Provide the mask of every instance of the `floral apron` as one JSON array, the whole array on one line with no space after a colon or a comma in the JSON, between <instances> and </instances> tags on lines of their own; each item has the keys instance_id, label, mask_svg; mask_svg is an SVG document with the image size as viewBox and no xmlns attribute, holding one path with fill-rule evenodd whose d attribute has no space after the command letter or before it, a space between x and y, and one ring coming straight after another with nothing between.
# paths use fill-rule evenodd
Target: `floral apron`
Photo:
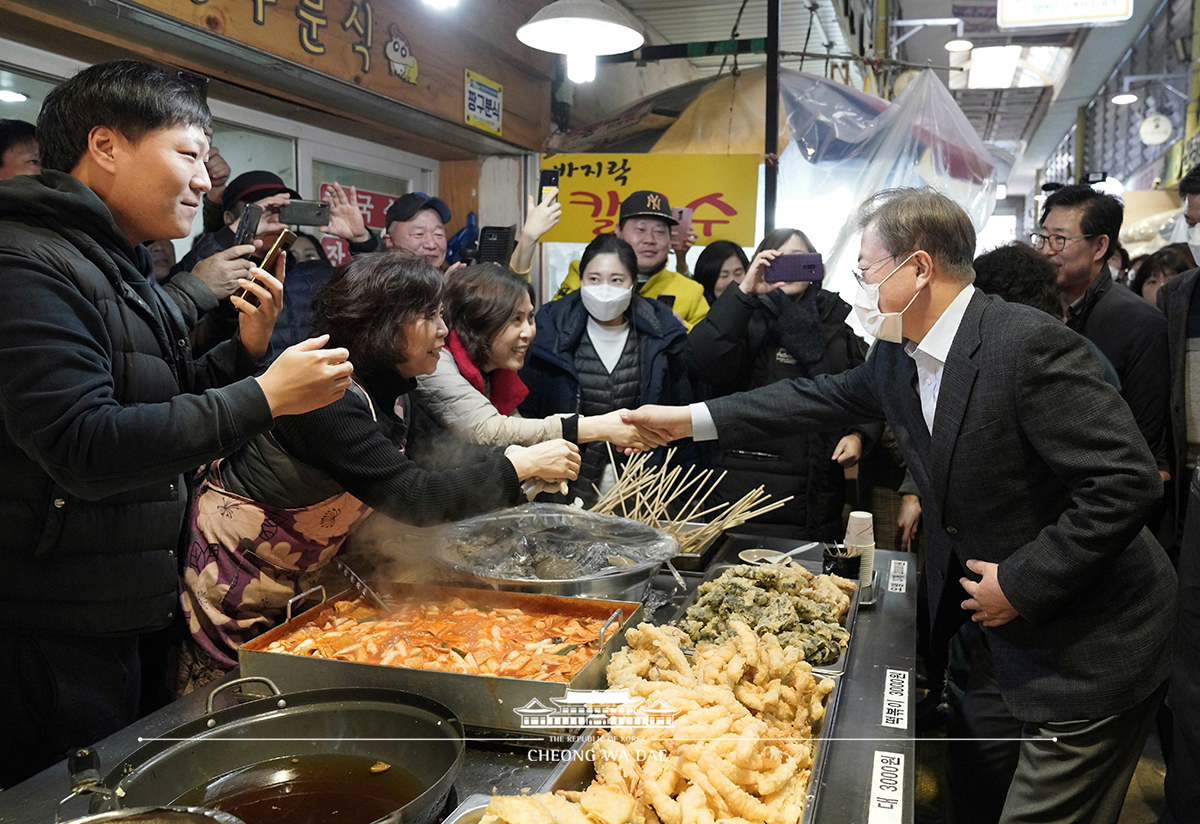
<instances>
[{"instance_id":1,"label":"floral apron","mask_svg":"<svg viewBox=\"0 0 1200 824\"><path fill-rule=\"evenodd\" d=\"M288 601L309 587L319 570L329 563L354 528L373 511L347 491L306 507L292 508L274 507L229 492L221 485L219 460L210 465L190 510L189 539L181 585L181 604L188 631L181 654L176 690L181 696L237 666L237 647L282 622Z\"/></svg>"}]
</instances>

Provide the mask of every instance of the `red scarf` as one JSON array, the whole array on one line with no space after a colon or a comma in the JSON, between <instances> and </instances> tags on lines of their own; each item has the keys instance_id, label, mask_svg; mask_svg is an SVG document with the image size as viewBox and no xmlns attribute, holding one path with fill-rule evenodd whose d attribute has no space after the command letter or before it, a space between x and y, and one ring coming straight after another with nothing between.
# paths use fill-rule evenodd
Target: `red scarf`
<instances>
[{"instance_id":1,"label":"red scarf","mask_svg":"<svg viewBox=\"0 0 1200 824\"><path fill-rule=\"evenodd\" d=\"M485 387L485 380L480 370L472 361L455 332L451 331L447 339L446 345L453 357L460 372L470 385L486 397L502 415L509 416L528 395L529 391L515 371L508 369L496 369L491 373L490 388L490 396Z\"/></svg>"}]
</instances>

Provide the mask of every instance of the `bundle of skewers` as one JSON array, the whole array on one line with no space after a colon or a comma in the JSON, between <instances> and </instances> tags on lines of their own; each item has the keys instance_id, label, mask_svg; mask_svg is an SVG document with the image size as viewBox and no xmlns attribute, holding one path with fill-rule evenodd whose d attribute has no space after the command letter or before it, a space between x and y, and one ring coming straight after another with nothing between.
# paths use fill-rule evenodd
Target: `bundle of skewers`
<instances>
[{"instance_id":1,"label":"bundle of skewers","mask_svg":"<svg viewBox=\"0 0 1200 824\"><path fill-rule=\"evenodd\" d=\"M735 502L724 502L709 506L708 499L727 474L724 470L714 479L714 471L694 467L670 466L676 450L670 449L660 467L650 465L651 452L637 453L618 469L615 486L601 495L590 511L629 518L666 531L679 542L681 553L696 553L715 537L754 518L783 506L792 496L768 503L771 497L760 485Z\"/></svg>"}]
</instances>

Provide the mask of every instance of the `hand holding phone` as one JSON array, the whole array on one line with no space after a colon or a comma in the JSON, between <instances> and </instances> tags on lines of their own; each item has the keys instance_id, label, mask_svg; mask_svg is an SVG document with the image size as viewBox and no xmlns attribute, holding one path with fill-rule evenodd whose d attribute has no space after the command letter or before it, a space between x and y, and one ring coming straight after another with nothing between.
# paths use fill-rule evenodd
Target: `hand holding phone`
<instances>
[{"instance_id":1,"label":"hand holding phone","mask_svg":"<svg viewBox=\"0 0 1200 824\"><path fill-rule=\"evenodd\" d=\"M823 280L824 272L822 256L818 253L803 253L779 255L769 262L764 275L764 280L769 283L790 282L817 282Z\"/></svg>"},{"instance_id":2,"label":"hand holding phone","mask_svg":"<svg viewBox=\"0 0 1200 824\"><path fill-rule=\"evenodd\" d=\"M238 221L235 237L234 246L252 244L257 233L258 225L263 213L262 207L253 203L247 203L244 207Z\"/></svg>"},{"instance_id":3,"label":"hand holding phone","mask_svg":"<svg viewBox=\"0 0 1200 824\"><path fill-rule=\"evenodd\" d=\"M540 173L539 182L539 190L538 203L545 202L550 189L554 190L553 195L556 200L559 186L560 172L556 169L542 169Z\"/></svg>"},{"instance_id":4,"label":"hand holding phone","mask_svg":"<svg viewBox=\"0 0 1200 824\"><path fill-rule=\"evenodd\" d=\"M671 228L671 246L677 249L684 249L685 245L690 246L690 238L692 230L692 221L694 210L687 207L672 207L672 215L678 223Z\"/></svg>"},{"instance_id":5,"label":"hand holding phone","mask_svg":"<svg viewBox=\"0 0 1200 824\"><path fill-rule=\"evenodd\" d=\"M285 229L281 232L264 257L260 267L265 270L270 271L274 268L280 254L289 250L297 238L295 233ZM249 290L245 288L239 297L252 303L256 302L256 297L252 295L247 297ZM253 274L250 279L253 283Z\"/></svg>"},{"instance_id":6,"label":"hand holding phone","mask_svg":"<svg viewBox=\"0 0 1200 824\"><path fill-rule=\"evenodd\" d=\"M325 202L298 200L289 200L279 208L279 222L288 225L325 226L329 224L330 216L330 204Z\"/></svg>"}]
</instances>

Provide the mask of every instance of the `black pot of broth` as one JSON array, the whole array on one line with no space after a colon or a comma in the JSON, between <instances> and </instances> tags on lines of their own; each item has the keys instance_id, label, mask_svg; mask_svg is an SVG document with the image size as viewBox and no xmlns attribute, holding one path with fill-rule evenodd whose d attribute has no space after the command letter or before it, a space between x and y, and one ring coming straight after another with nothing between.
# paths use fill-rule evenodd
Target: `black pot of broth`
<instances>
[{"instance_id":1,"label":"black pot of broth","mask_svg":"<svg viewBox=\"0 0 1200 824\"><path fill-rule=\"evenodd\" d=\"M129 807L164 805L219 810L250 824L435 824L443 810L463 760L464 743L461 723L444 705L422 696L397 690L370 688L336 688L282 694L272 685L275 695L212 713L213 694L222 689L256 678L229 682L209 696L207 714L146 744L110 771L94 790L93 813Z\"/></svg>"}]
</instances>

